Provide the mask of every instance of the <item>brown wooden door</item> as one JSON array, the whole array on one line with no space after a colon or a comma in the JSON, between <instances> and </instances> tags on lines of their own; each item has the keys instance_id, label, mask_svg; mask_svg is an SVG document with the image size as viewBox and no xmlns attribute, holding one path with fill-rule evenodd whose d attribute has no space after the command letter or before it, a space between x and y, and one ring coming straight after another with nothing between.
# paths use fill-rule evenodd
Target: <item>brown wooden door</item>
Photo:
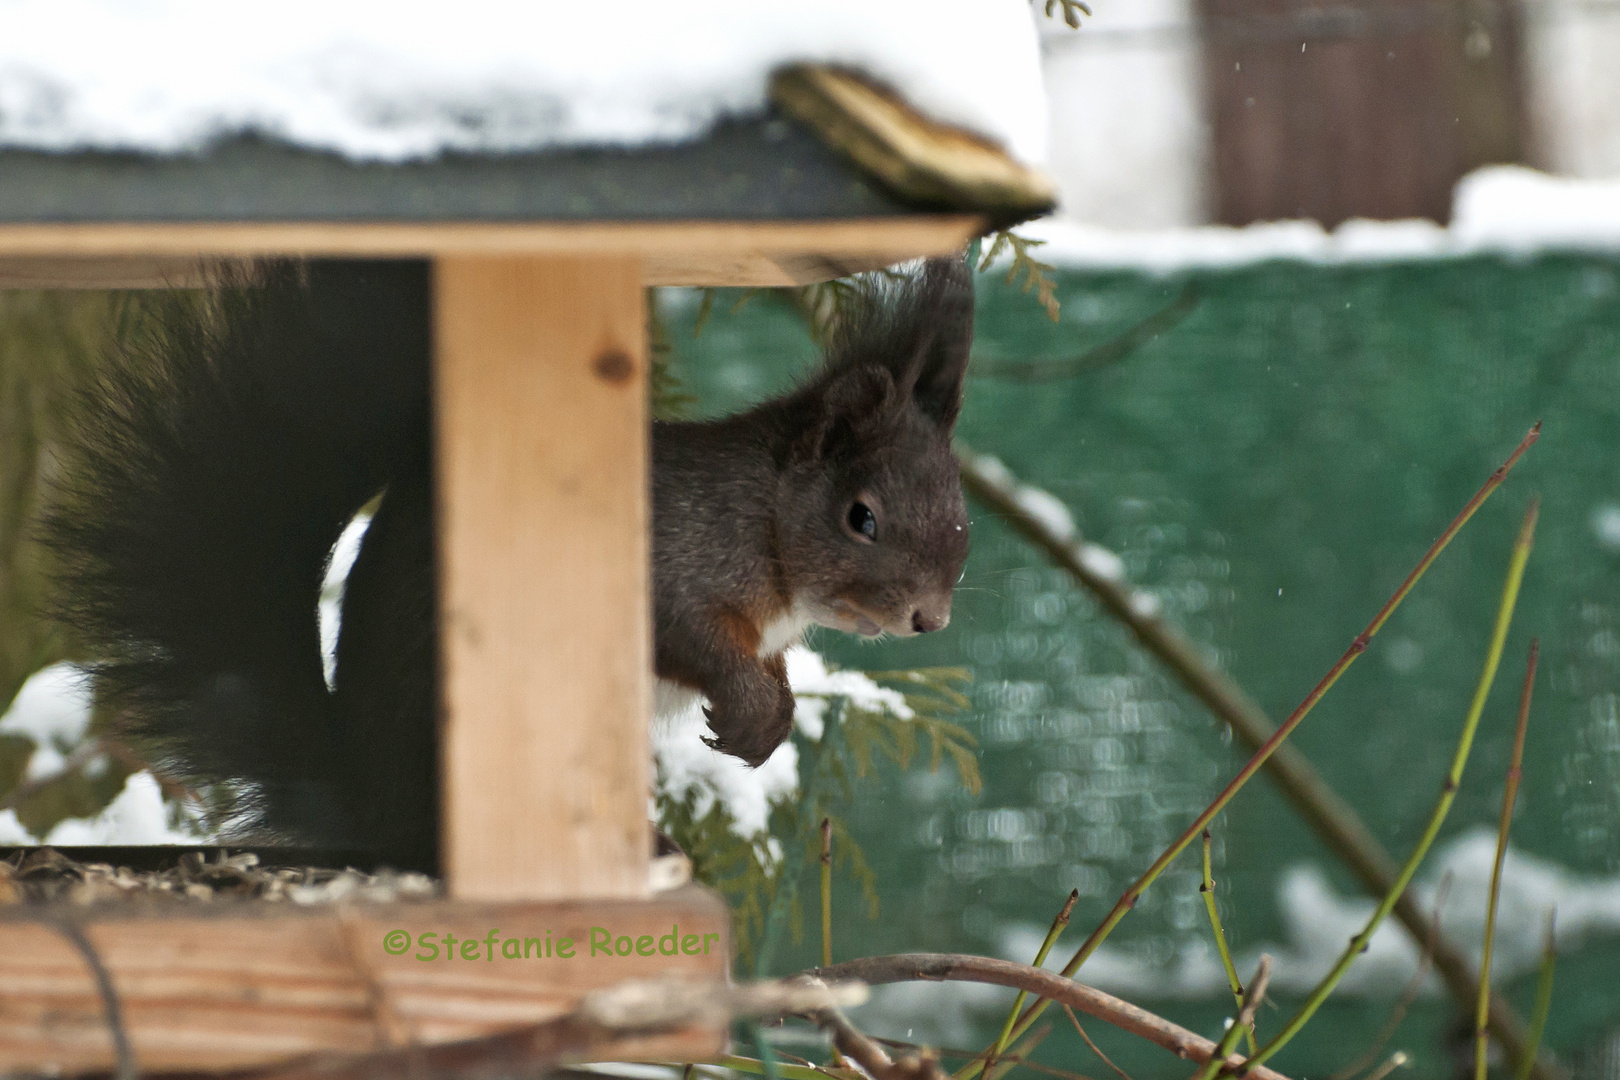
<instances>
[{"instance_id":1,"label":"brown wooden door","mask_svg":"<svg viewBox=\"0 0 1620 1080\"><path fill-rule=\"evenodd\" d=\"M1461 176L1481 164L1521 161L1524 141L1521 73L1522 15L1516 0L1198 0L1205 33L1209 109L1212 123L1216 219L1231 224L1307 216L1331 227L1349 217L1449 219L1452 189Z\"/></svg>"}]
</instances>

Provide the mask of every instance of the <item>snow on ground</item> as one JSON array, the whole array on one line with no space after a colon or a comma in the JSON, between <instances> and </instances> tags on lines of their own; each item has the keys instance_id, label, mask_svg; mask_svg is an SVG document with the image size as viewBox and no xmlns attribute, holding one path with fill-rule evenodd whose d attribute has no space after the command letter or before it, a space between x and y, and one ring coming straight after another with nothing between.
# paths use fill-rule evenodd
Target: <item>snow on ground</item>
<instances>
[{"instance_id":1,"label":"snow on ground","mask_svg":"<svg viewBox=\"0 0 1620 1080\"><path fill-rule=\"evenodd\" d=\"M183 805L176 811L173 804L165 802L160 785L150 772L142 770L127 777L122 791L99 814L89 818L67 818L57 823L43 838L32 835L19 821L13 809L0 811L0 845L34 845L42 843L55 846L98 845L195 845L216 839L202 826L199 816ZM171 814L178 813L181 828L171 826Z\"/></svg>"},{"instance_id":2,"label":"snow on ground","mask_svg":"<svg viewBox=\"0 0 1620 1080\"><path fill-rule=\"evenodd\" d=\"M165 803L160 785L150 772L140 771L129 776L121 793L93 818L70 818L57 823L43 839L44 844L56 846L91 845L155 845L168 844L187 845L206 842L207 837L196 831L177 829L170 826L170 804Z\"/></svg>"},{"instance_id":3,"label":"snow on ground","mask_svg":"<svg viewBox=\"0 0 1620 1080\"><path fill-rule=\"evenodd\" d=\"M1067 268L1131 268L1164 274L1192 268L1226 268L1279 259L1325 264L1447 258L1490 252L1521 256L1548 249L1620 251L1620 180L1583 180L1552 176L1519 166L1493 166L1474 171L1458 183L1450 228L1425 220L1384 221L1350 220L1329 233L1314 221L1297 220L1259 223L1240 228L1217 226L1145 230L1121 230L1050 218L1021 227L1020 233L1045 241L1034 257Z\"/></svg>"},{"instance_id":4,"label":"snow on ground","mask_svg":"<svg viewBox=\"0 0 1620 1080\"><path fill-rule=\"evenodd\" d=\"M63 661L36 672L25 682L0 721L0 734L22 735L33 741L35 749L28 762L25 779L35 779L61 771L65 757L82 739L91 717L91 696L87 675L75 665ZM6 826L0 820L0 832Z\"/></svg>"},{"instance_id":5,"label":"snow on ground","mask_svg":"<svg viewBox=\"0 0 1620 1080\"><path fill-rule=\"evenodd\" d=\"M1046 121L1035 18L1027 0L819 0L815 5L712 0L681 4L639 0L610 4L528 4L505 0L463 0L453 5L362 0L284 0L272 9L195 0L0 0L0 144L54 150L96 147L167 153L195 151L217 136L252 131L359 159L402 160L457 150L508 152L562 144L635 144L692 140L723 116L761 112L769 70L788 61L821 61L855 66L898 87L910 101L933 116L984 133L1030 163L1045 157Z\"/></svg>"},{"instance_id":6,"label":"snow on ground","mask_svg":"<svg viewBox=\"0 0 1620 1080\"><path fill-rule=\"evenodd\" d=\"M1569 953L1591 938L1620 934L1620 877L1581 876L1511 845L1505 862L1493 960L1493 976L1502 983L1537 968L1547 911L1557 906L1557 948ZM1340 895L1317 865L1304 863L1289 868L1278 883L1277 902L1285 926L1285 941L1237 949L1233 962L1242 976L1252 972L1262 951L1274 956L1272 985L1288 993L1306 993L1324 977L1373 912L1377 902L1362 894ZM1496 837L1494 831L1479 825L1434 851L1412 892L1422 910L1432 912L1440 882L1451 876L1440 918L1443 932L1478 965ZM1154 966L1128 947L1105 945L1087 963L1079 978L1091 985L1135 999L1211 997L1230 992L1206 927L1184 939L1172 963ZM1420 952L1404 929L1391 917L1373 934L1368 951L1351 966L1338 992L1369 997L1395 997L1416 973ZM1001 955L1027 962L1040 945L1046 928L1026 924L1009 929L1002 938ZM1053 950L1053 968L1066 963L1078 938ZM1439 993L1440 983L1431 972L1426 992ZM1241 897L1222 897L1223 905L1244 903Z\"/></svg>"}]
</instances>

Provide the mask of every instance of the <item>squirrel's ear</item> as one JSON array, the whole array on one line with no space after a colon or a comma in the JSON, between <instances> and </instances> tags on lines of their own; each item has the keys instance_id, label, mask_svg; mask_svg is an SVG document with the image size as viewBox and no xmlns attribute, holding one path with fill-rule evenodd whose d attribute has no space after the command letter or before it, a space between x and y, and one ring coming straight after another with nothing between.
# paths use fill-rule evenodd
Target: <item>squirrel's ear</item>
<instances>
[{"instance_id":1,"label":"squirrel's ear","mask_svg":"<svg viewBox=\"0 0 1620 1080\"><path fill-rule=\"evenodd\" d=\"M889 371L879 366L863 365L847 369L832 376L821 389L814 418L794 448L799 455L813 459L824 458L845 449L858 451L865 446L882 441L891 426L895 410L892 405L898 399L897 388Z\"/></svg>"},{"instance_id":2,"label":"squirrel's ear","mask_svg":"<svg viewBox=\"0 0 1620 1080\"><path fill-rule=\"evenodd\" d=\"M896 374L900 390L908 395L922 412L947 432L954 426L962 403L963 386L973 335L973 289L971 273L963 258L938 258L927 260L916 283L911 318L914 329L914 348Z\"/></svg>"}]
</instances>

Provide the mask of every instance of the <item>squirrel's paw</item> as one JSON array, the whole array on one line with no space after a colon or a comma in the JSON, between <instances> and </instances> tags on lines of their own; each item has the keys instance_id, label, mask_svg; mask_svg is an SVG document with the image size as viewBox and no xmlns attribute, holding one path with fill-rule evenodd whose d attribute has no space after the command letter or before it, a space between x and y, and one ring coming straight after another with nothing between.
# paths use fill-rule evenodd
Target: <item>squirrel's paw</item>
<instances>
[{"instance_id":1,"label":"squirrel's paw","mask_svg":"<svg viewBox=\"0 0 1620 1080\"><path fill-rule=\"evenodd\" d=\"M790 689L783 684L772 702L759 702L764 708L744 709L728 708L724 702L716 702L715 707L704 707L713 736L703 740L711 748L739 758L754 768L762 765L791 732L793 723L794 699Z\"/></svg>"}]
</instances>

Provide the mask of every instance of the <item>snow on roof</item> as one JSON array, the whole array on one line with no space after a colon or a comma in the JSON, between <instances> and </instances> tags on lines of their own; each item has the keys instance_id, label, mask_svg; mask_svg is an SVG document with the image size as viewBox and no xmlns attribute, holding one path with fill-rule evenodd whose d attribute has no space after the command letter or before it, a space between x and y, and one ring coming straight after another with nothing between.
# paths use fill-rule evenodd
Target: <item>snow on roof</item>
<instances>
[{"instance_id":1,"label":"snow on roof","mask_svg":"<svg viewBox=\"0 0 1620 1080\"><path fill-rule=\"evenodd\" d=\"M803 60L853 66L893 86L930 117L986 135L1029 164L1045 157L1046 118L1036 29L1028 0L819 0L811 5L752 0L631 0L610 4L462 0L450 5L375 0L284 0L274 5L220 4L211 0L0 0L0 145L48 150L113 149L163 153L194 152L216 138L249 131L359 159L405 160L447 151L504 152L572 145L629 145L692 140L724 116L754 114L765 107L767 75L778 64Z\"/></svg>"},{"instance_id":2,"label":"snow on roof","mask_svg":"<svg viewBox=\"0 0 1620 1080\"><path fill-rule=\"evenodd\" d=\"M1588 180L1552 176L1519 166L1491 166L1474 171L1458 183L1449 228L1424 220L1382 221L1351 219L1329 233L1312 220L1265 222L1238 228L1219 226L1139 231L1121 230L1051 218L1020 227L1020 233L1046 241L1034 254L1045 262L1072 268L1132 268L1160 274L1193 268L1232 267L1279 259L1319 263L1381 262L1452 257L1491 252L1522 256L1545 250L1590 250L1620 252L1620 179Z\"/></svg>"}]
</instances>

